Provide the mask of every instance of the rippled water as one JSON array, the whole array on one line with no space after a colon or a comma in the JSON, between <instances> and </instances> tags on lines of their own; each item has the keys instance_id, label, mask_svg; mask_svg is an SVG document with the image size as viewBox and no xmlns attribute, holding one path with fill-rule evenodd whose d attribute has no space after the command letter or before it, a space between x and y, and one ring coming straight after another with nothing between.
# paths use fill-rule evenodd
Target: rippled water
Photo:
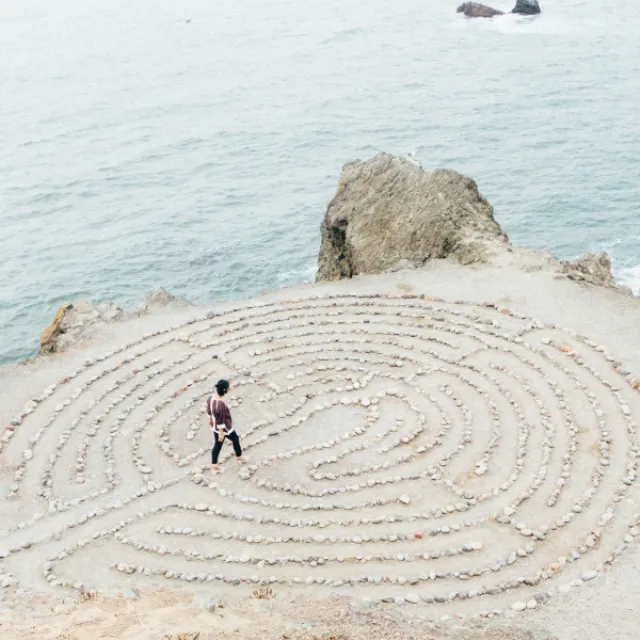
<instances>
[{"instance_id":1,"label":"rippled water","mask_svg":"<svg viewBox=\"0 0 640 640\"><path fill-rule=\"evenodd\" d=\"M638 4L629 0L594 3L573 0L543 4L543 15L534 18L508 16L490 21L466 19L454 12L458 0L427 1L257 0L170 2L4 0L0 14L0 362L28 356L36 350L38 335L60 303L80 298L136 305L149 290L162 286L198 302L249 295L312 278L319 241L318 227L344 161L384 151L415 154L425 168L447 165L475 178L514 243L547 249L566 259L597 248L611 251L619 279L640 288L640 141L637 115L640 93L640 44L637 36Z\"/></svg>"}]
</instances>

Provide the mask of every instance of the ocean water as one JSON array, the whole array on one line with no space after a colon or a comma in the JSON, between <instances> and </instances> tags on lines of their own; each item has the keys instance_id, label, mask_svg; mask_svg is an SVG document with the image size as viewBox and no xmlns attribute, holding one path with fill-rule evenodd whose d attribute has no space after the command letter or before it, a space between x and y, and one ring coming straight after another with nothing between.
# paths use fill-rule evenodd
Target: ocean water
<instances>
[{"instance_id":1,"label":"ocean water","mask_svg":"<svg viewBox=\"0 0 640 640\"><path fill-rule=\"evenodd\" d=\"M426 169L444 165L472 176L496 209L496 216L515 244L547 249L564 259L601 248L611 253L619 280L640 289L640 41L636 32L640 8L636 1L542 0L542 16L471 20L455 13L458 0L367 0L215 0L129 2L2 0L0 14L0 363L19 359L37 352L39 334L60 303L73 300L116 301L130 308L140 303L148 291L162 286L197 303L246 296L313 278L319 241L319 226L344 161L369 157L380 150L414 155ZM497 0L493 6L508 9L512 4Z\"/></svg>"}]
</instances>

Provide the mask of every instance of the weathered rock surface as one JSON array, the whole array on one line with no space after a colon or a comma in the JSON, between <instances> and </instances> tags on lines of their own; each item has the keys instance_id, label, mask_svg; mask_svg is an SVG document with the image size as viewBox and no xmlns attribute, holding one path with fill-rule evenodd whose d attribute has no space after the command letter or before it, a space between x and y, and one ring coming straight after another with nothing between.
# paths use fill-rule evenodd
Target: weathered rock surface
<instances>
[{"instance_id":1,"label":"weathered rock surface","mask_svg":"<svg viewBox=\"0 0 640 640\"><path fill-rule=\"evenodd\" d=\"M631 294L631 289L616 285L611 272L611 261L607 253L591 253L573 261L560 261L547 252L513 247L494 217L493 208L481 195L474 181L454 171L443 169L427 172L410 160L382 153L367 161L347 163L342 170L337 192L327 209L321 228L321 243L316 281L333 281L358 275L419 269L432 259L449 259L464 265L490 263L496 267L527 272L544 271L590 285L607 287ZM170 308L193 306L187 300L161 289L150 294L138 311L126 313L115 303L95 305L80 301L61 306L40 338L40 354L62 351L80 344L101 325Z\"/></svg>"},{"instance_id":2,"label":"weathered rock surface","mask_svg":"<svg viewBox=\"0 0 640 640\"><path fill-rule=\"evenodd\" d=\"M82 301L64 305L58 309L51 323L43 332L40 339L40 354L49 353L60 351L76 344L83 334L88 326L110 322L120 319L123 315L122 309L113 303L94 305Z\"/></svg>"},{"instance_id":3,"label":"weathered rock surface","mask_svg":"<svg viewBox=\"0 0 640 640\"><path fill-rule=\"evenodd\" d=\"M536 15L542 12L541 11L540 6L538 0L516 0L516 4L512 12L516 14L531 15Z\"/></svg>"},{"instance_id":4,"label":"weathered rock surface","mask_svg":"<svg viewBox=\"0 0 640 640\"><path fill-rule=\"evenodd\" d=\"M465 2L457 8L457 13L464 13L465 16L470 17L478 17L489 18L498 15L504 15L504 12L492 8L486 5L476 2Z\"/></svg>"},{"instance_id":5,"label":"weathered rock surface","mask_svg":"<svg viewBox=\"0 0 640 640\"><path fill-rule=\"evenodd\" d=\"M138 313L141 315L151 311L167 307L183 307L194 306L189 301L182 297L167 292L163 287L158 290L150 293L145 300L141 309Z\"/></svg>"},{"instance_id":6,"label":"weathered rock surface","mask_svg":"<svg viewBox=\"0 0 640 640\"><path fill-rule=\"evenodd\" d=\"M483 4L476 2L465 2L457 8L457 13L463 13L468 17L474 17L489 18L500 15L504 15L504 12ZM540 6L538 0L516 0L516 4L510 13L516 14L529 15L535 15L541 13Z\"/></svg>"},{"instance_id":7,"label":"weathered rock surface","mask_svg":"<svg viewBox=\"0 0 640 640\"><path fill-rule=\"evenodd\" d=\"M589 253L576 260L562 263L568 277L572 279L584 281L594 285L612 287L617 286L611 272L611 261L608 255L603 252L599 253Z\"/></svg>"},{"instance_id":8,"label":"weathered rock surface","mask_svg":"<svg viewBox=\"0 0 640 640\"><path fill-rule=\"evenodd\" d=\"M439 169L428 174L412 161L382 153L365 162L358 161L346 164L342 170L336 195L330 203L321 226L321 243L316 281L331 281L363 274L371 274L419 268L431 259L452 259L464 265L488 262L496 266L527 272L544 271L590 285L614 288L623 293L630 293L629 288L616 285L611 270L611 261L607 253L590 253L574 261L561 261L547 252L512 246L494 218L492 206L480 195L475 182L454 171Z\"/></svg>"},{"instance_id":9,"label":"weathered rock surface","mask_svg":"<svg viewBox=\"0 0 640 640\"><path fill-rule=\"evenodd\" d=\"M43 332L40 339L40 354L59 352L68 349L77 345L87 338L90 333L101 325L125 319L134 315L141 316L168 307L174 308L192 306L187 300L161 289L149 294L140 309L134 313L126 313L116 303L107 303L95 305L82 301L60 306L51 323Z\"/></svg>"},{"instance_id":10,"label":"weathered rock surface","mask_svg":"<svg viewBox=\"0 0 640 640\"><path fill-rule=\"evenodd\" d=\"M463 264L483 262L495 254L509 250L508 238L493 217L493 208L480 194L475 182L454 171L442 169L426 172L408 160L382 153L365 162L356 161L345 165L341 174L337 193L329 205L321 229L321 245L318 263L317 281L330 281L365 273L379 273L393 268L403 259L403 266L421 267L428 260L436 258L451 258Z\"/></svg>"}]
</instances>

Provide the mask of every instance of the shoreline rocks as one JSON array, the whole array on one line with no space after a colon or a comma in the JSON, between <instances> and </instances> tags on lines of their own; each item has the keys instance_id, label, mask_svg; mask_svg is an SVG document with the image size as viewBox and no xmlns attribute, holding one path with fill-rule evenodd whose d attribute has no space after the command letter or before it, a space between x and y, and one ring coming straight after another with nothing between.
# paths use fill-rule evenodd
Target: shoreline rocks
<instances>
[{"instance_id":1,"label":"shoreline rocks","mask_svg":"<svg viewBox=\"0 0 640 640\"><path fill-rule=\"evenodd\" d=\"M540 6L538 0L516 0L516 4L514 8L510 13L525 15L536 15L541 13Z\"/></svg>"},{"instance_id":2,"label":"shoreline rocks","mask_svg":"<svg viewBox=\"0 0 640 640\"><path fill-rule=\"evenodd\" d=\"M475 181L455 171L440 168L428 173L411 160L381 153L366 161L356 161L345 164L342 170L336 194L329 204L321 228L321 241L316 282L330 282L365 274L376 274L423 268L430 260L449 260L464 265L486 265L525 272L544 271L586 285L604 287L632 295L630 289L616 284L611 272L611 261L607 253L591 253L572 261L560 261L547 252L514 247L494 217L493 207L481 194ZM61 306L40 338L40 355L59 352L77 346L93 335L100 326L169 309L194 306L185 299L161 289L150 294L138 310L128 313L115 303L94 305L86 302L75 302Z\"/></svg>"},{"instance_id":3,"label":"shoreline rocks","mask_svg":"<svg viewBox=\"0 0 640 640\"><path fill-rule=\"evenodd\" d=\"M493 206L480 194L475 181L451 170L443 169L427 172L409 160L381 152L370 160L350 162L343 167L336 194L328 206L321 228L321 245L318 258L317 282L334 281L362 274L372 274L420 268L433 259L447 259L466 265L487 263L528 272L547 271L583 283L615 289L624 293L631 293L627 287L617 285L611 273L611 261L607 253L591 253L572 261L560 261L547 252L513 247L494 216Z\"/></svg>"},{"instance_id":4,"label":"shoreline rocks","mask_svg":"<svg viewBox=\"0 0 640 640\"><path fill-rule=\"evenodd\" d=\"M504 15L504 12L492 8L486 5L476 2L465 2L457 8L457 13L464 13L465 16L470 17L475 17L490 18L499 15Z\"/></svg>"},{"instance_id":5,"label":"shoreline rocks","mask_svg":"<svg viewBox=\"0 0 640 640\"><path fill-rule=\"evenodd\" d=\"M123 310L114 303L95 305L82 301L63 305L57 310L51 323L42 333L40 339L40 354L54 353L70 347L77 343L87 326L115 321L123 317Z\"/></svg>"},{"instance_id":6,"label":"shoreline rocks","mask_svg":"<svg viewBox=\"0 0 640 640\"><path fill-rule=\"evenodd\" d=\"M618 287L611 273L611 258L604 252L597 253L588 253L581 257L575 260L562 263L569 278L599 286L627 289L626 287Z\"/></svg>"},{"instance_id":7,"label":"shoreline rocks","mask_svg":"<svg viewBox=\"0 0 640 640\"><path fill-rule=\"evenodd\" d=\"M478 17L483 18L491 18L495 16L504 15L503 11L495 9L489 6L476 2L465 2L456 8L458 13L464 13L465 16L474 18ZM536 15L541 13L540 5L537 0L516 0L516 4L510 13L522 15Z\"/></svg>"},{"instance_id":8,"label":"shoreline rocks","mask_svg":"<svg viewBox=\"0 0 640 640\"><path fill-rule=\"evenodd\" d=\"M140 316L158 309L169 307L176 308L181 308L193 306L190 302L183 297L174 295L162 288L158 290L151 292L146 298L138 314Z\"/></svg>"},{"instance_id":9,"label":"shoreline rocks","mask_svg":"<svg viewBox=\"0 0 640 640\"><path fill-rule=\"evenodd\" d=\"M380 273L391 269L402 260L405 267L421 267L430 259L452 258L463 264L486 262L491 256L509 250L508 238L493 217L493 208L481 195L474 181L454 171L443 169L427 172L408 160L381 152L370 160L347 163L342 170L337 192L328 207L321 228L321 243L316 281L331 281L364 273Z\"/></svg>"},{"instance_id":10,"label":"shoreline rocks","mask_svg":"<svg viewBox=\"0 0 640 640\"><path fill-rule=\"evenodd\" d=\"M87 337L88 331L102 325L125 319L133 315L142 316L166 307L175 308L193 306L186 299L172 294L162 288L149 294L140 309L132 314L128 314L119 306L115 303L92 304L83 300L60 306L54 315L52 321L41 334L39 355L43 355L60 352L78 345Z\"/></svg>"}]
</instances>

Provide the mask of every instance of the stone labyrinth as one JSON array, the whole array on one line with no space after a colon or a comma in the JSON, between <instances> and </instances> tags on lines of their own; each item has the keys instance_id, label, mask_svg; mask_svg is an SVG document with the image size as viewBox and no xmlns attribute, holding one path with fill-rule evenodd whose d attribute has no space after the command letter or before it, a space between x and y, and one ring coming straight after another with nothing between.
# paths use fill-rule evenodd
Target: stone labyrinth
<instances>
[{"instance_id":1,"label":"stone labyrinth","mask_svg":"<svg viewBox=\"0 0 640 640\"><path fill-rule=\"evenodd\" d=\"M261 586L309 595L335 594L424 608L429 615L490 615L538 607L550 597L572 591L623 561L625 549L640 535L637 498L639 386L605 348L571 332L496 307L422 297L349 295L254 303L150 334L90 361L29 402L3 435L3 465L13 465L3 502L22 515L2 535L4 581L35 589L102 591L162 585L244 597ZM209 475L211 436L204 411L206 397L219 377L229 377L233 387L229 403L247 455L245 466L236 465L229 442L223 447L223 474Z\"/></svg>"}]
</instances>

